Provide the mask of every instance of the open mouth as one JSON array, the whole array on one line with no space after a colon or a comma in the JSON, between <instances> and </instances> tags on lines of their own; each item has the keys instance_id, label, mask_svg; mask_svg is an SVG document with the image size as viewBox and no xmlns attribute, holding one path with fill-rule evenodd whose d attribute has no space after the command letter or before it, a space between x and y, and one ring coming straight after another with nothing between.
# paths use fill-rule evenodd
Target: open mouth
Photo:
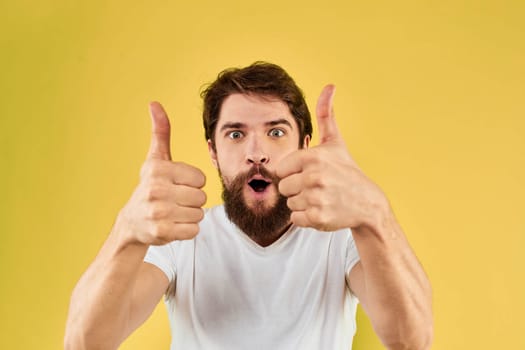
<instances>
[{"instance_id":1,"label":"open mouth","mask_svg":"<svg viewBox=\"0 0 525 350\"><path fill-rule=\"evenodd\" d=\"M270 184L270 182L268 182L262 179L253 179L247 184L256 192L263 192Z\"/></svg>"}]
</instances>

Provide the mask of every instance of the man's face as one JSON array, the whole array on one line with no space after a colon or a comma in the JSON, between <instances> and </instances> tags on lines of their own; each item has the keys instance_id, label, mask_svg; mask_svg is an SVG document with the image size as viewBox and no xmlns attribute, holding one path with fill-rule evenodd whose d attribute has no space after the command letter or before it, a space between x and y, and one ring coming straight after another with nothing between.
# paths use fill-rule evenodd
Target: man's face
<instances>
[{"instance_id":1,"label":"man's face","mask_svg":"<svg viewBox=\"0 0 525 350\"><path fill-rule=\"evenodd\" d=\"M276 98L264 97L253 95L233 94L224 99L215 132L215 151L208 140L210 154L215 167L219 169L225 190L234 190L238 193L233 200L242 199L246 208L256 215L264 215L270 213L279 201L280 195L277 188L278 179L274 175L277 164L285 157L298 148L299 131L295 120L286 103ZM309 141L308 137L304 141L305 148Z\"/></svg>"}]
</instances>

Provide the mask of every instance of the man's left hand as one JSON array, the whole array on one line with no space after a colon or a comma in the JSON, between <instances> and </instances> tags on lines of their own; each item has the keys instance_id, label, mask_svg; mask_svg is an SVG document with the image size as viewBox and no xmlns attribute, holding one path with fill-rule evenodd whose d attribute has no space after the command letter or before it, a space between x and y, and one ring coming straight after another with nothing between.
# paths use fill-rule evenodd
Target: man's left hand
<instances>
[{"instance_id":1,"label":"man's left hand","mask_svg":"<svg viewBox=\"0 0 525 350\"><path fill-rule=\"evenodd\" d=\"M316 111L320 138L319 145L308 149L301 149L292 153L283 159L278 165L276 171L281 180L279 184L279 192L288 198L287 203L292 212L291 221L296 225L304 227L311 227L324 231L333 231L344 228L356 228L363 225L374 225L380 219L380 215L389 208L389 204L381 189L365 176L349 153L335 121L333 109L333 99L335 92L335 86L327 85L323 90L319 98Z\"/></svg>"}]
</instances>

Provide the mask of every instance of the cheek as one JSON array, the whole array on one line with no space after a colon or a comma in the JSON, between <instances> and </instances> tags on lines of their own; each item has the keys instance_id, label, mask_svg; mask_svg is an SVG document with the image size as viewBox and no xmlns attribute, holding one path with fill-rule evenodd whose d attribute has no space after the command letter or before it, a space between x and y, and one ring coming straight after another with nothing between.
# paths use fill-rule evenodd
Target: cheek
<instances>
[{"instance_id":1,"label":"cheek","mask_svg":"<svg viewBox=\"0 0 525 350\"><path fill-rule=\"evenodd\" d=\"M222 181L225 185L229 185L232 181L235 176L235 172L231 165L231 162L228 162L228 160L222 159L218 159L217 166Z\"/></svg>"},{"instance_id":2,"label":"cheek","mask_svg":"<svg viewBox=\"0 0 525 350\"><path fill-rule=\"evenodd\" d=\"M221 156L217 158L217 160L218 166L222 174L227 177L230 177L236 169L237 163L233 157L229 156Z\"/></svg>"},{"instance_id":3,"label":"cheek","mask_svg":"<svg viewBox=\"0 0 525 350\"><path fill-rule=\"evenodd\" d=\"M226 147L222 145L217 145L216 152L216 156L217 162L221 169L222 169L226 170L227 168L232 166L232 165L235 161L237 156L233 149L229 148L231 147Z\"/></svg>"},{"instance_id":4,"label":"cheek","mask_svg":"<svg viewBox=\"0 0 525 350\"><path fill-rule=\"evenodd\" d=\"M243 143L238 145L229 145L220 149L218 153L218 160L224 170L225 174L230 175L236 175L240 171L244 171L246 167L247 163L247 158L250 153L249 149Z\"/></svg>"}]
</instances>

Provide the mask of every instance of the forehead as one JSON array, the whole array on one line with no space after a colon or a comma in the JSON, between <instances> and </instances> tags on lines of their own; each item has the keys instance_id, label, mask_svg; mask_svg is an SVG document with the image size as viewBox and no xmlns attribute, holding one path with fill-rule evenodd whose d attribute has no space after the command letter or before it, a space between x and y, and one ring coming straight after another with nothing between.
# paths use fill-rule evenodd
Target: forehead
<instances>
[{"instance_id":1,"label":"forehead","mask_svg":"<svg viewBox=\"0 0 525 350\"><path fill-rule=\"evenodd\" d=\"M230 95L223 101L219 115L218 122L219 128L223 123L240 122L249 125L267 122L276 119L285 119L289 121L291 125L296 125L295 120L289 109L288 105L283 101L276 97L257 95L252 95L236 93Z\"/></svg>"}]
</instances>

